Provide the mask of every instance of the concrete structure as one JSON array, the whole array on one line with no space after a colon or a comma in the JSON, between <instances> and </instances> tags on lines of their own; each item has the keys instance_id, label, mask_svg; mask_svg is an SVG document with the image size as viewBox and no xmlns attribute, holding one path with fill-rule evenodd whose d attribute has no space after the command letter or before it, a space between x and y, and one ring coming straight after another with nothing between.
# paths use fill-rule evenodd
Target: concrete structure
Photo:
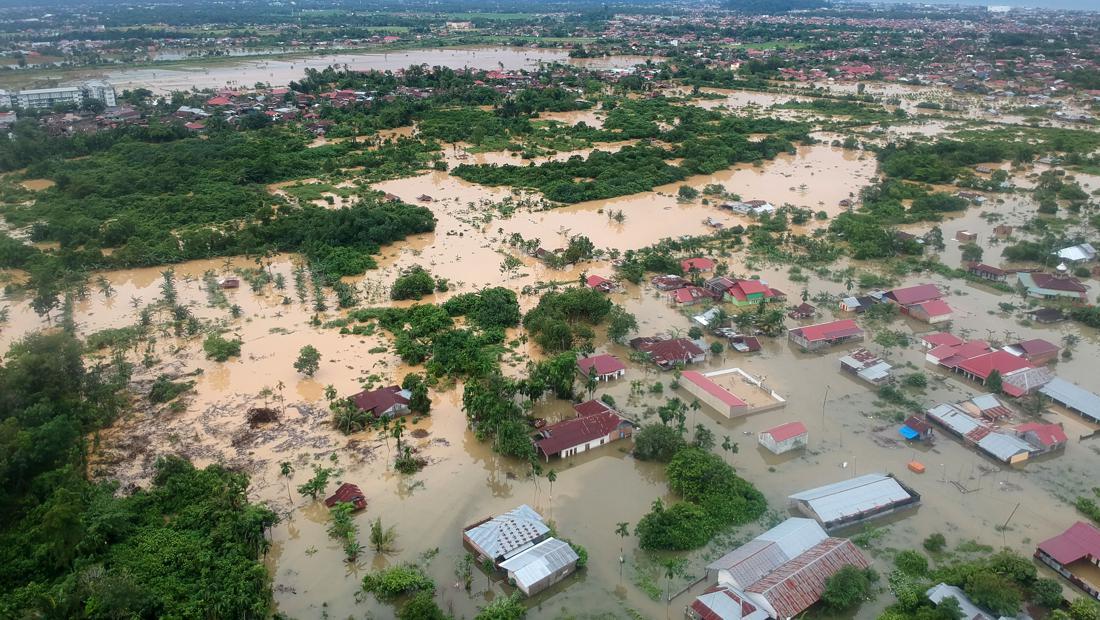
<instances>
[{"instance_id":1,"label":"concrete structure","mask_svg":"<svg viewBox=\"0 0 1100 620\"><path fill-rule=\"evenodd\" d=\"M108 107L115 107L117 103L114 89L109 83L101 81L90 81L81 85L40 89L32 89L17 91L8 91L0 90L0 107L48 109L60 104L71 104L79 106L86 100L93 99L101 101Z\"/></svg>"},{"instance_id":2,"label":"concrete structure","mask_svg":"<svg viewBox=\"0 0 1100 620\"><path fill-rule=\"evenodd\" d=\"M847 342L862 341L864 337L864 331L852 320L842 320L823 323L793 329L788 332L789 341L808 351L817 351Z\"/></svg>"},{"instance_id":3,"label":"concrete structure","mask_svg":"<svg viewBox=\"0 0 1100 620\"><path fill-rule=\"evenodd\" d=\"M871 564L866 556L847 539L831 538L813 519L791 518L706 566L708 576L717 575L717 585L710 588L688 608L688 617L709 620L777 618L792 618L819 601L827 579L846 566L867 567Z\"/></svg>"},{"instance_id":4,"label":"concrete structure","mask_svg":"<svg viewBox=\"0 0 1100 620\"><path fill-rule=\"evenodd\" d=\"M794 494L789 497L793 507L806 516L816 519L826 531L852 525L919 504L920 495L889 475L873 473Z\"/></svg>"},{"instance_id":5,"label":"concrete structure","mask_svg":"<svg viewBox=\"0 0 1100 620\"><path fill-rule=\"evenodd\" d=\"M681 386L701 402L711 407L726 417L731 419L748 414L750 410L748 403L697 371L684 371L681 376Z\"/></svg>"},{"instance_id":6,"label":"concrete structure","mask_svg":"<svg viewBox=\"0 0 1100 620\"><path fill-rule=\"evenodd\" d=\"M621 417L615 410L601 401L591 400L574 406L577 417L546 426L538 431L534 438L536 450L548 463L551 457L569 457L632 436L634 423Z\"/></svg>"},{"instance_id":7,"label":"concrete structure","mask_svg":"<svg viewBox=\"0 0 1100 620\"><path fill-rule=\"evenodd\" d=\"M554 538L549 538L519 554L500 563L500 568L506 572L510 581L527 596L532 596L559 582L575 571L579 556L567 542Z\"/></svg>"},{"instance_id":8,"label":"concrete structure","mask_svg":"<svg viewBox=\"0 0 1100 620\"><path fill-rule=\"evenodd\" d=\"M1052 253L1057 256L1063 261L1073 264L1092 261L1096 259L1097 253L1094 247L1086 242L1078 245L1067 247Z\"/></svg>"},{"instance_id":9,"label":"concrete structure","mask_svg":"<svg viewBox=\"0 0 1100 620\"><path fill-rule=\"evenodd\" d=\"M773 453L779 455L797 449L805 447L808 443L808 431L803 423L795 421L762 431L758 436L758 443Z\"/></svg>"},{"instance_id":10,"label":"concrete structure","mask_svg":"<svg viewBox=\"0 0 1100 620\"><path fill-rule=\"evenodd\" d=\"M1100 530L1091 524L1079 521L1064 532L1039 544L1035 553L1035 557L1095 599L1100 600L1100 538Z\"/></svg>"}]
</instances>

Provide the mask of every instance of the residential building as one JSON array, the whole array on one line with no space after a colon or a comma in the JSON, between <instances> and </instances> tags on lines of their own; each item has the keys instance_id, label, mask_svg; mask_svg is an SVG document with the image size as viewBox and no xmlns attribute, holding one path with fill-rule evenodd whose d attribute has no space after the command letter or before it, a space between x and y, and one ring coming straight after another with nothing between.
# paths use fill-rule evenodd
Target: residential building
<instances>
[{"instance_id":1,"label":"residential building","mask_svg":"<svg viewBox=\"0 0 1100 620\"><path fill-rule=\"evenodd\" d=\"M351 396L351 400L361 410L371 414L375 417L385 417L389 418L406 415L410 412L409 406L411 392L396 385L393 385L375 390L363 391Z\"/></svg>"},{"instance_id":2,"label":"residential building","mask_svg":"<svg viewBox=\"0 0 1100 620\"><path fill-rule=\"evenodd\" d=\"M1041 366L1056 360L1060 350L1058 346L1044 339L1039 338L1035 338L1002 347L1002 350L1025 360L1036 366Z\"/></svg>"},{"instance_id":3,"label":"residential building","mask_svg":"<svg viewBox=\"0 0 1100 620\"><path fill-rule=\"evenodd\" d=\"M652 278L651 283L654 287L661 291L669 291L681 288L690 284L686 279L676 275L660 275Z\"/></svg>"},{"instance_id":4,"label":"residential building","mask_svg":"<svg viewBox=\"0 0 1100 620\"><path fill-rule=\"evenodd\" d=\"M850 352L839 360L841 369L873 385L883 385L891 380L891 365L863 347Z\"/></svg>"},{"instance_id":5,"label":"residential building","mask_svg":"<svg viewBox=\"0 0 1100 620\"><path fill-rule=\"evenodd\" d=\"M891 513L919 504L921 496L891 475L873 473L801 492L789 496L792 506L801 513L818 521L826 531L848 526Z\"/></svg>"},{"instance_id":6,"label":"residential building","mask_svg":"<svg viewBox=\"0 0 1100 620\"><path fill-rule=\"evenodd\" d=\"M1042 394L1057 403L1095 423L1100 423L1100 396L1061 378L1056 377L1037 390Z\"/></svg>"},{"instance_id":7,"label":"residential building","mask_svg":"<svg viewBox=\"0 0 1100 620\"><path fill-rule=\"evenodd\" d=\"M1022 272L1017 274L1019 286L1025 289L1028 295L1035 298L1057 300L1061 299L1082 302L1087 301L1087 288L1077 279L1069 276L1067 267L1062 263L1055 274L1035 272Z\"/></svg>"},{"instance_id":8,"label":"residential building","mask_svg":"<svg viewBox=\"0 0 1100 620\"><path fill-rule=\"evenodd\" d=\"M842 299L839 303L839 309L845 312L862 313L877 303L874 297L870 296L853 296Z\"/></svg>"},{"instance_id":9,"label":"residential building","mask_svg":"<svg viewBox=\"0 0 1100 620\"><path fill-rule=\"evenodd\" d=\"M817 313L817 311L815 307L805 302L793 308L788 313L788 317L797 320L811 319L815 317Z\"/></svg>"},{"instance_id":10,"label":"residential building","mask_svg":"<svg viewBox=\"0 0 1100 620\"><path fill-rule=\"evenodd\" d=\"M620 416L620 414L602 401L591 400L574 406L577 417L545 426L534 435L534 442L536 450L548 463L551 457L563 458L576 455L606 444L631 437L635 423Z\"/></svg>"},{"instance_id":11,"label":"residential building","mask_svg":"<svg viewBox=\"0 0 1100 620\"><path fill-rule=\"evenodd\" d=\"M37 89L33 89L18 91L0 91L0 107L33 109L48 109L57 105L70 104L78 106L84 101L84 91L78 86L64 87Z\"/></svg>"},{"instance_id":12,"label":"residential building","mask_svg":"<svg viewBox=\"0 0 1100 620\"><path fill-rule=\"evenodd\" d=\"M956 344L952 343L935 346L926 353L926 361L954 370L962 361L994 351L985 340L970 340Z\"/></svg>"},{"instance_id":13,"label":"residential building","mask_svg":"<svg viewBox=\"0 0 1100 620\"><path fill-rule=\"evenodd\" d=\"M766 282L756 279L734 279L719 277L707 281L706 288L723 300L738 306L756 305L762 302L776 302L785 300L785 295L781 292L768 286Z\"/></svg>"},{"instance_id":14,"label":"residential building","mask_svg":"<svg viewBox=\"0 0 1100 620\"><path fill-rule=\"evenodd\" d=\"M943 295L939 288L932 284L923 284L914 286L895 289L887 292L884 296L885 301L899 306L902 313L910 315L919 320L933 324L951 320L952 310L948 304L941 299Z\"/></svg>"},{"instance_id":15,"label":"residential building","mask_svg":"<svg viewBox=\"0 0 1100 620\"><path fill-rule=\"evenodd\" d=\"M609 381L623 377L626 371L626 367L619 359L611 355L604 354L578 359L577 364L578 372L585 378L594 376L597 381L604 382Z\"/></svg>"},{"instance_id":16,"label":"residential building","mask_svg":"<svg viewBox=\"0 0 1100 620\"><path fill-rule=\"evenodd\" d=\"M367 504L365 495L358 486L350 483L343 483L337 489L333 495L328 497L324 501L325 506L331 508L338 503L349 503L353 505L356 511L365 509Z\"/></svg>"},{"instance_id":17,"label":"residential building","mask_svg":"<svg viewBox=\"0 0 1100 620\"><path fill-rule=\"evenodd\" d=\"M1017 426L1013 429L1017 436L1028 442L1033 448L1033 454L1044 454L1064 449L1069 439L1060 424L1033 422L1029 422Z\"/></svg>"},{"instance_id":18,"label":"residential building","mask_svg":"<svg viewBox=\"0 0 1100 620\"><path fill-rule=\"evenodd\" d=\"M790 518L745 544L733 550L707 566L707 575L717 575L717 582L689 606L688 617L705 620L722 619L758 620L795 617L816 603L824 592L826 580L846 566L870 567L869 559L847 539L830 537L813 519Z\"/></svg>"},{"instance_id":19,"label":"residential building","mask_svg":"<svg viewBox=\"0 0 1100 620\"><path fill-rule=\"evenodd\" d=\"M715 261L709 258L699 257L681 260L681 269L685 274L696 273L706 273L712 271L716 265Z\"/></svg>"},{"instance_id":20,"label":"residential building","mask_svg":"<svg viewBox=\"0 0 1100 620\"><path fill-rule=\"evenodd\" d=\"M938 299L911 305L906 310L909 315L915 319L931 324L935 324L950 321L953 315L953 310L945 301Z\"/></svg>"},{"instance_id":21,"label":"residential building","mask_svg":"<svg viewBox=\"0 0 1100 620\"><path fill-rule=\"evenodd\" d=\"M864 340L864 331L852 320L840 320L796 328L788 331L789 341L808 351L817 351L843 343L860 341Z\"/></svg>"},{"instance_id":22,"label":"residential building","mask_svg":"<svg viewBox=\"0 0 1100 620\"><path fill-rule=\"evenodd\" d=\"M1007 394L1014 396L1022 396L1015 387L1004 382L1003 378L1013 372L1032 367L1028 361L1003 350L999 350L972 357L961 362L956 366L956 370L968 378L981 384L984 386L995 370L1002 378L1002 390Z\"/></svg>"},{"instance_id":23,"label":"residential building","mask_svg":"<svg viewBox=\"0 0 1100 620\"><path fill-rule=\"evenodd\" d=\"M1095 599L1100 600L1100 572L1097 568L1100 563L1100 529L1091 524L1079 521L1062 533L1039 544L1035 553L1035 557Z\"/></svg>"},{"instance_id":24,"label":"residential building","mask_svg":"<svg viewBox=\"0 0 1100 620\"><path fill-rule=\"evenodd\" d=\"M559 582L575 571L579 557L568 542L554 538L550 538L537 544L525 551L500 563L500 568L506 572L510 581L527 596L532 596Z\"/></svg>"},{"instance_id":25,"label":"residential building","mask_svg":"<svg viewBox=\"0 0 1100 620\"><path fill-rule=\"evenodd\" d=\"M588 275L586 278L586 286L595 290L605 293L610 293L617 290L618 286L615 282L598 275Z\"/></svg>"},{"instance_id":26,"label":"residential building","mask_svg":"<svg viewBox=\"0 0 1100 620\"><path fill-rule=\"evenodd\" d=\"M797 449L805 447L808 443L808 431L803 423L796 421L784 424L762 431L758 436L758 443L773 453L779 455Z\"/></svg>"},{"instance_id":27,"label":"residential building","mask_svg":"<svg viewBox=\"0 0 1100 620\"><path fill-rule=\"evenodd\" d=\"M934 332L920 336L919 341L926 350L930 350L942 346L957 346L961 345L965 342L958 337L952 334L944 332Z\"/></svg>"},{"instance_id":28,"label":"residential building","mask_svg":"<svg viewBox=\"0 0 1100 620\"><path fill-rule=\"evenodd\" d=\"M691 306L704 301L713 301L714 298L712 294L704 288L692 285L689 285L682 288L677 289L668 293L667 297L670 304L685 306Z\"/></svg>"},{"instance_id":29,"label":"residential building","mask_svg":"<svg viewBox=\"0 0 1100 620\"><path fill-rule=\"evenodd\" d=\"M632 348L641 352L648 354L650 360L659 367L666 370L676 366L703 362L706 358L706 351L694 341L685 338L667 339L657 337L633 338L629 343Z\"/></svg>"},{"instance_id":30,"label":"residential building","mask_svg":"<svg viewBox=\"0 0 1100 620\"><path fill-rule=\"evenodd\" d=\"M1003 282L1007 281L1008 273L1002 269L981 263L973 262L968 264L967 269L969 273L985 280L999 282Z\"/></svg>"},{"instance_id":31,"label":"residential building","mask_svg":"<svg viewBox=\"0 0 1100 620\"><path fill-rule=\"evenodd\" d=\"M928 410L928 418L943 426L947 430L961 439L968 445L974 447L996 460L1011 464L1018 464L1028 460L1034 448L1025 440L1012 433L995 430L984 421L977 419L958 406L945 403Z\"/></svg>"},{"instance_id":32,"label":"residential building","mask_svg":"<svg viewBox=\"0 0 1100 620\"><path fill-rule=\"evenodd\" d=\"M909 416L898 430L905 440L931 443L935 441L935 435L933 427L927 421L916 416Z\"/></svg>"},{"instance_id":33,"label":"residential building","mask_svg":"<svg viewBox=\"0 0 1100 620\"><path fill-rule=\"evenodd\" d=\"M687 370L681 374L681 386L701 402L711 407L726 417L731 419L749 414L749 404L699 372Z\"/></svg>"},{"instance_id":34,"label":"residential building","mask_svg":"<svg viewBox=\"0 0 1100 620\"><path fill-rule=\"evenodd\" d=\"M527 505L522 505L506 513L485 519L467 527L463 532L463 542L475 552L479 559L491 559L495 566L531 548L550 537L550 529L539 514Z\"/></svg>"}]
</instances>

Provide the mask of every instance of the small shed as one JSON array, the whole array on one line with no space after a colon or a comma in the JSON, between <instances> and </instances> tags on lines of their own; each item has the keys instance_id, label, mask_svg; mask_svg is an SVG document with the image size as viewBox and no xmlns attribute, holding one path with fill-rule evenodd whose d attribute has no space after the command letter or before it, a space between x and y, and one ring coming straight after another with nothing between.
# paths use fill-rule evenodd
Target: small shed
<instances>
[{"instance_id":1,"label":"small shed","mask_svg":"<svg viewBox=\"0 0 1100 620\"><path fill-rule=\"evenodd\" d=\"M775 454L781 454L804 447L808 444L808 431L803 423L797 421L783 424L761 432L758 437L759 444Z\"/></svg>"},{"instance_id":2,"label":"small shed","mask_svg":"<svg viewBox=\"0 0 1100 620\"><path fill-rule=\"evenodd\" d=\"M365 496L357 485L349 483L343 483L338 488L334 494L324 500L326 507L332 508L338 503L351 503L357 511L365 509L367 504Z\"/></svg>"},{"instance_id":3,"label":"small shed","mask_svg":"<svg viewBox=\"0 0 1100 620\"><path fill-rule=\"evenodd\" d=\"M927 421L915 416L909 416L899 429L899 432L906 440L932 443L934 440L934 432L933 428Z\"/></svg>"},{"instance_id":4,"label":"small shed","mask_svg":"<svg viewBox=\"0 0 1100 620\"><path fill-rule=\"evenodd\" d=\"M527 596L531 596L557 583L575 571L579 556L567 542L554 538L549 538L521 553L500 563L500 567L507 572L509 579Z\"/></svg>"},{"instance_id":5,"label":"small shed","mask_svg":"<svg viewBox=\"0 0 1100 620\"><path fill-rule=\"evenodd\" d=\"M956 241L963 243L967 243L976 242L979 236L975 233L967 231L958 231L955 236Z\"/></svg>"},{"instance_id":6,"label":"small shed","mask_svg":"<svg viewBox=\"0 0 1100 620\"><path fill-rule=\"evenodd\" d=\"M240 284L240 279L234 276L228 276L222 278L218 280L218 286L223 289L235 289L239 288Z\"/></svg>"},{"instance_id":7,"label":"small shed","mask_svg":"<svg viewBox=\"0 0 1100 620\"><path fill-rule=\"evenodd\" d=\"M798 306L793 308L788 314L788 317L798 320L799 319L813 319L816 315L816 308L808 303L803 303Z\"/></svg>"}]
</instances>

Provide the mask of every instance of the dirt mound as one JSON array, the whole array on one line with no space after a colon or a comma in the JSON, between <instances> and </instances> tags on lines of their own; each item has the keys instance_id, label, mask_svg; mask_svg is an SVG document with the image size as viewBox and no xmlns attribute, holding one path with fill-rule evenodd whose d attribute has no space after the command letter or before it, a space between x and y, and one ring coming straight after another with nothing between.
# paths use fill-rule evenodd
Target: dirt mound
<instances>
[{"instance_id":1,"label":"dirt mound","mask_svg":"<svg viewBox=\"0 0 1100 620\"><path fill-rule=\"evenodd\" d=\"M247 415L248 422L251 428L255 428L263 424L275 422L278 420L278 413L275 409L263 407L253 407L248 410Z\"/></svg>"}]
</instances>

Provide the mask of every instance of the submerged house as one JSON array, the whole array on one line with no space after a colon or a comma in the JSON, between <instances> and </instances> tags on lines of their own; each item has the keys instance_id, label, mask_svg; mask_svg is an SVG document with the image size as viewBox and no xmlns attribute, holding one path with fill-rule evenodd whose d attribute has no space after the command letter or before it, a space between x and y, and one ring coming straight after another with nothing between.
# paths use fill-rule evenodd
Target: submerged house
<instances>
[{"instance_id":1,"label":"submerged house","mask_svg":"<svg viewBox=\"0 0 1100 620\"><path fill-rule=\"evenodd\" d=\"M1024 289L1030 297L1053 300L1066 300L1078 302L1083 302L1087 300L1087 288L1077 279L1069 276L1067 266L1060 264L1055 274L1032 272L1034 273L1022 272L1017 274L1019 286Z\"/></svg>"},{"instance_id":2,"label":"submerged house","mask_svg":"<svg viewBox=\"0 0 1100 620\"><path fill-rule=\"evenodd\" d=\"M727 619L751 620L791 618L797 616L820 600L828 579L846 566L870 567L870 560L848 539L830 537L813 519L789 518L770 530L719 558L706 567L708 576L717 576L717 583L694 601L687 610L688 617L702 620Z\"/></svg>"},{"instance_id":3,"label":"submerged house","mask_svg":"<svg viewBox=\"0 0 1100 620\"><path fill-rule=\"evenodd\" d=\"M631 348L647 354L650 360L659 367L666 370L678 365L684 365L702 362L706 360L706 351L694 341L685 338L667 339L656 337L642 337L633 339L629 343Z\"/></svg>"},{"instance_id":4,"label":"submerged house","mask_svg":"<svg viewBox=\"0 0 1100 620\"><path fill-rule=\"evenodd\" d=\"M917 492L903 484L891 475L872 473L805 491L789 496L793 509L816 520L827 531L851 525L918 505L921 497Z\"/></svg>"},{"instance_id":5,"label":"submerged house","mask_svg":"<svg viewBox=\"0 0 1100 620\"><path fill-rule=\"evenodd\" d=\"M1057 345L1041 338L1035 338L1002 347L1002 349L1037 366L1041 366L1056 360L1060 349Z\"/></svg>"},{"instance_id":6,"label":"submerged house","mask_svg":"<svg viewBox=\"0 0 1100 620\"><path fill-rule=\"evenodd\" d=\"M333 495L326 498L324 501L326 507L331 508L340 503L349 503L353 505L356 510L362 510L366 508L367 503L365 495L357 485L349 483L343 483L337 489Z\"/></svg>"},{"instance_id":7,"label":"submerged house","mask_svg":"<svg viewBox=\"0 0 1100 620\"><path fill-rule=\"evenodd\" d=\"M850 352L839 360L841 369L873 385L883 385L892 379L891 374L892 366L873 353L864 348L860 348Z\"/></svg>"},{"instance_id":8,"label":"submerged house","mask_svg":"<svg viewBox=\"0 0 1100 620\"><path fill-rule=\"evenodd\" d=\"M1033 422L1017 425L1013 430L1017 436L1023 439L1033 447L1033 454L1044 454L1064 449L1069 439L1060 424Z\"/></svg>"},{"instance_id":9,"label":"submerged house","mask_svg":"<svg viewBox=\"0 0 1100 620\"><path fill-rule=\"evenodd\" d=\"M490 559L494 566L507 572L509 579L528 597L557 583L575 571L579 557L568 543L552 537L550 529L539 514L527 505L522 505L506 513L479 521L463 530L463 543L474 552L479 561Z\"/></svg>"},{"instance_id":10,"label":"submerged house","mask_svg":"<svg viewBox=\"0 0 1100 620\"><path fill-rule=\"evenodd\" d=\"M585 378L593 377L600 382L605 382L620 378L625 376L626 368L624 364L614 356L606 354L598 355L577 359L577 369L580 375Z\"/></svg>"},{"instance_id":11,"label":"submerged house","mask_svg":"<svg viewBox=\"0 0 1100 620\"><path fill-rule=\"evenodd\" d=\"M500 568L506 572L510 581L527 596L532 596L559 582L576 570L579 556L569 543L555 538L549 538L517 556L507 559L500 563Z\"/></svg>"},{"instance_id":12,"label":"submerged house","mask_svg":"<svg viewBox=\"0 0 1100 620\"><path fill-rule=\"evenodd\" d=\"M795 421L784 424L762 431L758 436L758 443L773 453L779 455L797 449L805 447L808 443L808 431L802 422Z\"/></svg>"},{"instance_id":13,"label":"submerged house","mask_svg":"<svg viewBox=\"0 0 1100 620\"><path fill-rule=\"evenodd\" d=\"M942 300L943 292L933 284L923 284L914 286L894 289L886 292L884 299L888 302L899 306L902 313L907 314L919 320L933 324L950 320L952 316L952 310L948 304Z\"/></svg>"},{"instance_id":14,"label":"submerged house","mask_svg":"<svg viewBox=\"0 0 1100 620\"><path fill-rule=\"evenodd\" d=\"M758 279L733 279L721 277L709 280L706 284L707 289L724 301L740 306L756 305L762 302L766 303L784 301L786 298L784 294L776 289L770 287L764 282Z\"/></svg>"},{"instance_id":15,"label":"submerged house","mask_svg":"<svg viewBox=\"0 0 1100 620\"><path fill-rule=\"evenodd\" d=\"M1093 598L1100 601L1100 580L1097 568L1100 563L1100 529L1091 524L1079 521L1064 532L1039 544L1034 556Z\"/></svg>"},{"instance_id":16,"label":"submerged house","mask_svg":"<svg viewBox=\"0 0 1100 620\"><path fill-rule=\"evenodd\" d=\"M1092 392L1058 377L1054 377L1051 381L1042 386L1038 391L1055 402L1093 422L1100 422L1100 396Z\"/></svg>"},{"instance_id":17,"label":"submerged house","mask_svg":"<svg viewBox=\"0 0 1100 620\"><path fill-rule=\"evenodd\" d=\"M536 433L534 440L536 450L548 463L551 457L567 457L582 453L600 446L631 437L633 432L634 423L620 416L620 414L602 401L591 400L574 406L577 417L545 426Z\"/></svg>"},{"instance_id":18,"label":"submerged house","mask_svg":"<svg viewBox=\"0 0 1100 620\"><path fill-rule=\"evenodd\" d=\"M350 397L357 408L376 417L385 417L389 418L406 415L410 412L409 405L411 396L411 392L395 385L373 390L365 390Z\"/></svg>"},{"instance_id":19,"label":"submerged house","mask_svg":"<svg viewBox=\"0 0 1100 620\"><path fill-rule=\"evenodd\" d=\"M788 332L789 341L808 351L817 351L839 344L849 342L862 341L864 337L864 332L854 321L849 319L811 325L793 329Z\"/></svg>"}]
</instances>

